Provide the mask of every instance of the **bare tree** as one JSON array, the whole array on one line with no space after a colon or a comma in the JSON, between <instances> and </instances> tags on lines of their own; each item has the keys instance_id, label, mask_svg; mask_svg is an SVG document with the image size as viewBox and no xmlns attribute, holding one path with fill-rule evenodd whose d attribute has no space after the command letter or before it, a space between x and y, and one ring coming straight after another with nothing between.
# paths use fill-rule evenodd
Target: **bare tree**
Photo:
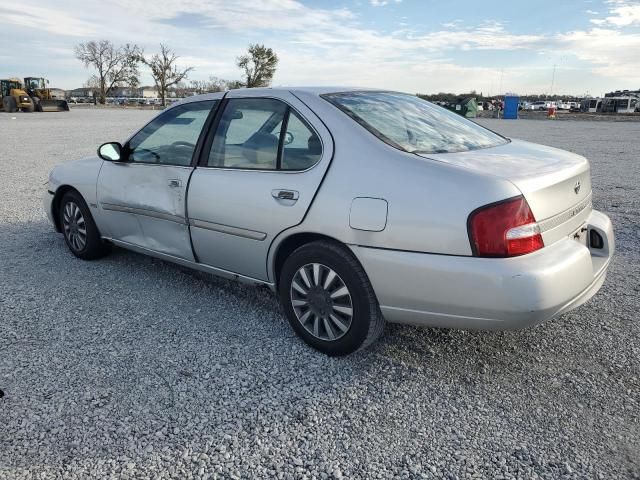
<instances>
[{"instance_id":1,"label":"bare tree","mask_svg":"<svg viewBox=\"0 0 640 480\"><path fill-rule=\"evenodd\" d=\"M200 94L207 93L208 91L208 82L205 80L192 80L190 83L191 88L196 94Z\"/></svg>"},{"instance_id":2,"label":"bare tree","mask_svg":"<svg viewBox=\"0 0 640 480\"><path fill-rule=\"evenodd\" d=\"M211 93L225 91L231 88L238 88L233 86L240 82L236 81L231 81L227 80L214 76L210 76L208 80L192 80L190 83L191 88L195 94Z\"/></svg>"},{"instance_id":3,"label":"bare tree","mask_svg":"<svg viewBox=\"0 0 640 480\"><path fill-rule=\"evenodd\" d=\"M232 80L234 81L229 81L227 84L227 89L231 90L232 89L237 89L242 88L246 86L246 84L239 80Z\"/></svg>"},{"instance_id":4,"label":"bare tree","mask_svg":"<svg viewBox=\"0 0 640 480\"><path fill-rule=\"evenodd\" d=\"M248 53L237 58L237 66L244 70L245 79L244 84L247 88L261 87L270 85L278 63L278 58L275 52L270 48L257 44L251 44L248 48Z\"/></svg>"},{"instance_id":5,"label":"bare tree","mask_svg":"<svg viewBox=\"0 0 640 480\"><path fill-rule=\"evenodd\" d=\"M193 70L193 67L188 67L183 69L179 69L176 64L178 57L170 48L163 44L160 45L161 50L159 54L155 54L150 58L144 58L143 62L149 67L157 89L161 99L162 106L166 106L166 97L168 89L173 86L186 79L189 72Z\"/></svg>"},{"instance_id":6,"label":"bare tree","mask_svg":"<svg viewBox=\"0 0 640 480\"><path fill-rule=\"evenodd\" d=\"M189 86L186 82L182 81L183 82L178 82L173 88L173 93L174 91L176 97L179 98L183 98L193 94L194 90L193 88Z\"/></svg>"},{"instance_id":7,"label":"bare tree","mask_svg":"<svg viewBox=\"0 0 640 480\"><path fill-rule=\"evenodd\" d=\"M223 91L228 90L229 81L224 79L219 78L214 76L210 76L207 83L207 91L211 93L215 92L219 92Z\"/></svg>"},{"instance_id":8,"label":"bare tree","mask_svg":"<svg viewBox=\"0 0 640 480\"><path fill-rule=\"evenodd\" d=\"M138 65L142 58L142 49L134 44L126 44L116 48L108 39L77 44L75 48L75 56L88 68L93 68L96 72L89 81L96 85L99 93L99 103L104 104L109 91L116 86L137 84L139 75Z\"/></svg>"}]
</instances>

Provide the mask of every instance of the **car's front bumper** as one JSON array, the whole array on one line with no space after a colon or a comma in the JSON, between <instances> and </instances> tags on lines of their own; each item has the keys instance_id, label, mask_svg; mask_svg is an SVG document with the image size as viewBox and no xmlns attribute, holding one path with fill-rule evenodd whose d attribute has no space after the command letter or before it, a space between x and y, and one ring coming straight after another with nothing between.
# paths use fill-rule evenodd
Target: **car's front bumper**
<instances>
[{"instance_id":1,"label":"car's front bumper","mask_svg":"<svg viewBox=\"0 0 640 480\"><path fill-rule=\"evenodd\" d=\"M47 189L43 196L43 207L48 218L50 222L57 231L57 226L55 221L54 221L52 209L52 205L55 193Z\"/></svg>"},{"instance_id":2,"label":"car's front bumper","mask_svg":"<svg viewBox=\"0 0 640 480\"><path fill-rule=\"evenodd\" d=\"M504 259L451 256L370 248L355 246L351 247L367 273L375 291L383 314L388 321L431 326L473 329L512 329L532 325L557 316L584 303L598 291L605 279L607 269L615 249L614 235L609 217L593 210L584 227L596 230L605 241L602 249L590 248L571 238L565 238L532 254Z\"/></svg>"}]
</instances>

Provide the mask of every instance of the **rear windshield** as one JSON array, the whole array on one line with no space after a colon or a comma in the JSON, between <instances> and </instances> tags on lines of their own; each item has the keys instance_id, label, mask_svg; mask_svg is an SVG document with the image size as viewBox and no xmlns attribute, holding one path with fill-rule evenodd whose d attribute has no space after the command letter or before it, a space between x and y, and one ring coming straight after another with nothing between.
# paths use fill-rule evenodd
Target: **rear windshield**
<instances>
[{"instance_id":1,"label":"rear windshield","mask_svg":"<svg viewBox=\"0 0 640 480\"><path fill-rule=\"evenodd\" d=\"M452 112L409 94L386 92L345 92L347 93L326 94L322 97L332 103L379 138L390 145L408 152L429 154L459 152L491 147L507 143L508 140Z\"/></svg>"}]
</instances>

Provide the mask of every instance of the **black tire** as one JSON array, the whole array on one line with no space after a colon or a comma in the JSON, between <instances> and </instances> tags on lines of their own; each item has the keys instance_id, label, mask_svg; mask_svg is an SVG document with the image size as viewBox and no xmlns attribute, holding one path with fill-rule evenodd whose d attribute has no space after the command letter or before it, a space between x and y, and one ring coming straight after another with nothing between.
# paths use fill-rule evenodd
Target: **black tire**
<instances>
[{"instance_id":1,"label":"black tire","mask_svg":"<svg viewBox=\"0 0 640 480\"><path fill-rule=\"evenodd\" d=\"M34 110L37 112L43 112L43 110L42 106L38 97L32 97L32 100L34 104Z\"/></svg>"},{"instance_id":2,"label":"black tire","mask_svg":"<svg viewBox=\"0 0 640 480\"><path fill-rule=\"evenodd\" d=\"M2 98L3 107L4 111L10 113L15 113L17 110L17 104L16 99L12 96L6 96Z\"/></svg>"},{"instance_id":3,"label":"black tire","mask_svg":"<svg viewBox=\"0 0 640 480\"><path fill-rule=\"evenodd\" d=\"M97 227L85 202L80 194L75 191L67 191L60 202L58 214L61 228L65 241L69 249L75 256L84 260L92 260L100 258L109 253L110 249L110 245L104 242L101 237ZM85 241L81 243L72 239L71 227L68 227L65 221L65 213L68 204L70 209L76 206L81 213L83 221L85 233Z\"/></svg>"},{"instance_id":4,"label":"black tire","mask_svg":"<svg viewBox=\"0 0 640 480\"><path fill-rule=\"evenodd\" d=\"M368 346L380 337L383 331L385 322L370 282L364 270L352 252L336 242L326 241L317 241L299 247L285 261L281 271L278 289L280 303L294 331L310 346L330 356L343 356ZM349 292L352 309L351 325L342 336L333 340L326 340L319 338L308 331L298 318L293 305L292 284L299 269L306 265L315 263L327 267L335 272Z\"/></svg>"}]
</instances>

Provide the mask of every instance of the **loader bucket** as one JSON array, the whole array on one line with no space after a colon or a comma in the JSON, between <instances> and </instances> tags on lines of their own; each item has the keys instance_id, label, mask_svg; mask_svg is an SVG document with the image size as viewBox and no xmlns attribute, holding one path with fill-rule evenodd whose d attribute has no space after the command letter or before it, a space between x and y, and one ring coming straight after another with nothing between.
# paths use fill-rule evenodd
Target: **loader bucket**
<instances>
[{"instance_id":1,"label":"loader bucket","mask_svg":"<svg viewBox=\"0 0 640 480\"><path fill-rule=\"evenodd\" d=\"M48 99L50 100L41 100L40 103L43 112L69 111L69 106L67 100Z\"/></svg>"}]
</instances>

